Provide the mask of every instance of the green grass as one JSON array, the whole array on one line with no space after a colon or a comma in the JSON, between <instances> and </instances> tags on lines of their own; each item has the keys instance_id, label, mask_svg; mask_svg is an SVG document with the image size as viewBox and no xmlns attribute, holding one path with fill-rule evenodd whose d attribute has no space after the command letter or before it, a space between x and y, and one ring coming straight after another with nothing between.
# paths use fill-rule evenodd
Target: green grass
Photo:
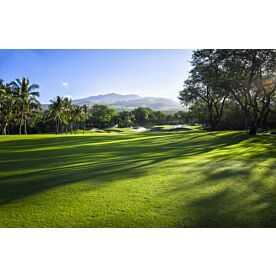
<instances>
[{"instance_id":1,"label":"green grass","mask_svg":"<svg viewBox=\"0 0 276 276\"><path fill-rule=\"evenodd\" d=\"M276 137L261 135L250 137L244 132L231 131L225 132L207 132L196 130L172 132L128 132L94 133L71 135L54 135L0 136L0 227L276 227Z\"/></svg>"}]
</instances>

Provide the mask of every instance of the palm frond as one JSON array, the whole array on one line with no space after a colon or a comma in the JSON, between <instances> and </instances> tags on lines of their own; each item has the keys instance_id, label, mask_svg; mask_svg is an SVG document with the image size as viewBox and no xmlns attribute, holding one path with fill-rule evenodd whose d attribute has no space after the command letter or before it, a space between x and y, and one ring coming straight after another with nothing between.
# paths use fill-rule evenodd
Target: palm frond
<instances>
[{"instance_id":1,"label":"palm frond","mask_svg":"<svg viewBox=\"0 0 276 276\"><path fill-rule=\"evenodd\" d=\"M20 87L16 81L13 81L8 84L16 88L20 88Z\"/></svg>"},{"instance_id":2,"label":"palm frond","mask_svg":"<svg viewBox=\"0 0 276 276\"><path fill-rule=\"evenodd\" d=\"M24 79L23 77L21 81L18 77L15 81L16 84L17 82L17 86L20 87L22 86ZM22 82L22 80L23 80L23 81Z\"/></svg>"},{"instance_id":3,"label":"palm frond","mask_svg":"<svg viewBox=\"0 0 276 276\"><path fill-rule=\"evenodd\" d=\"M41 96L40 95L40 93L38 92L30 92L30 95L37 97Z\"/></svg>"},{"instance_id":4,"label":"palm frond","mask_svg":"<svg viewBox=\"0 0 276 276\"><path fill-rule=\"evenodd\" d=\"M30 87L29 85L28 92L32 92L34 90L39 89L39 85L37 84L32 84Z\"/></svg>"}]
</instances>

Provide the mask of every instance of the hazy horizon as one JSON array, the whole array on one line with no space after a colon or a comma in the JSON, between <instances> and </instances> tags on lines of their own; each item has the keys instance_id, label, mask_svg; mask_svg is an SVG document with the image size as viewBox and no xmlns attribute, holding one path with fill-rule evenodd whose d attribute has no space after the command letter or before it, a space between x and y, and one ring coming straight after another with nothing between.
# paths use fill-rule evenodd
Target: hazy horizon
<instances>
[{"instance_id":1,"label":"hazy horizon","mask_svg":"<svg viewBox=\"0 0 276 276\"><path fill-rule=\"evenodd\" d=\"M0 78L6 82L10 82L16 78L28 77L32 83L36 83L40 85L40 101L45 104L58 95L63 97L68 96L74 99L78 99L105 94L114 93L124 95L135 94L142 97L156 97L169 98L177 101L178 92L180 91L191 66L189 62L193 50L145 50L141 49L133 50L121 50L115 49L113 50L0 50Z\"/></svg>"},{"instance_id":2,"label":"hazy horizon","mask_svg":"<svg viewBox=\"0 0 276 276\"><path fill-rule=\"evenodd\" d=\"M102 93L88 96L86 97L78 98L74 98L70 96L71 99L74 100L84 99L89 98L93 96L95 97L96 96L104 96L113 94L127 96L132 96L130 95L137 96L145 98L143 97L149 97L164 98L176 100L178 99L174 99L169 97L153 96L147 95L149 96L142 96L137 93L123 93L125 94L118 92L115 91L115 92Z\"/></svg>"}]
</instances>

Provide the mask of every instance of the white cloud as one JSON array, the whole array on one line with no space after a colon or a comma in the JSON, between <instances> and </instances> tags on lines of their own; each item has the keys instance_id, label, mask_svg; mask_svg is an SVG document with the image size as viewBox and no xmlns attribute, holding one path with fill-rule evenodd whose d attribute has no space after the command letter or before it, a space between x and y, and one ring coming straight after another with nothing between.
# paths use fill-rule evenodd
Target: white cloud
<instances>
[{"instance_id":1,"label":"white cloud","mask_svg":"<svg viewBox=\"0 0 276 276\"><path fill-rule=\"evenodd\" d=\"M61 87L68 88L69 87L69 83L67 82L61 82Z\"/></svg>"}]
</instances>

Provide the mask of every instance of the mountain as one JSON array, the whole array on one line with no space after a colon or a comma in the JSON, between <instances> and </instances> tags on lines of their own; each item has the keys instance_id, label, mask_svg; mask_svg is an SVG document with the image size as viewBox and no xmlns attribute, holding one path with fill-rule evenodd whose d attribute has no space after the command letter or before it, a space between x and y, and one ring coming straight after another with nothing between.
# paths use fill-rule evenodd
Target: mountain
<instances>
[{"instance_id":1,"label":"mountain","mask_svg":"<svg viewBox=\"0 0 276 276\"><path fill-rule=\"evenodd\" d=\"M119 101L124 101L135 100L140 98L142 98L137 95L131 94L127 95L123 95L115 93L111 93L107 94L101 94L96 96L92 96L81 99L77 99L73 100L73 103L76 104L82 104L87 103L91 104L102 103L113 103Z\"/></svg>"},{"instance_id":2,"label":"mountain","mask_svg":"<svg viewBox=\"0 0 276 276\"><path fill-rule=\"evenodd\" d=\"M119 94L115 93L110 93L108 94L103 94L95 96L92 96L81 99L72 100L72 104L78 104L82 105L85 104L91 106L95 104L105 104L117 110L131 110L141 106L150 108L155 110L166 111L172 111L183 110L183 107L177 102L173 100L168 98L154 97L142 97L134 94L124 95Z\"/></svg>"}]
</instances>

